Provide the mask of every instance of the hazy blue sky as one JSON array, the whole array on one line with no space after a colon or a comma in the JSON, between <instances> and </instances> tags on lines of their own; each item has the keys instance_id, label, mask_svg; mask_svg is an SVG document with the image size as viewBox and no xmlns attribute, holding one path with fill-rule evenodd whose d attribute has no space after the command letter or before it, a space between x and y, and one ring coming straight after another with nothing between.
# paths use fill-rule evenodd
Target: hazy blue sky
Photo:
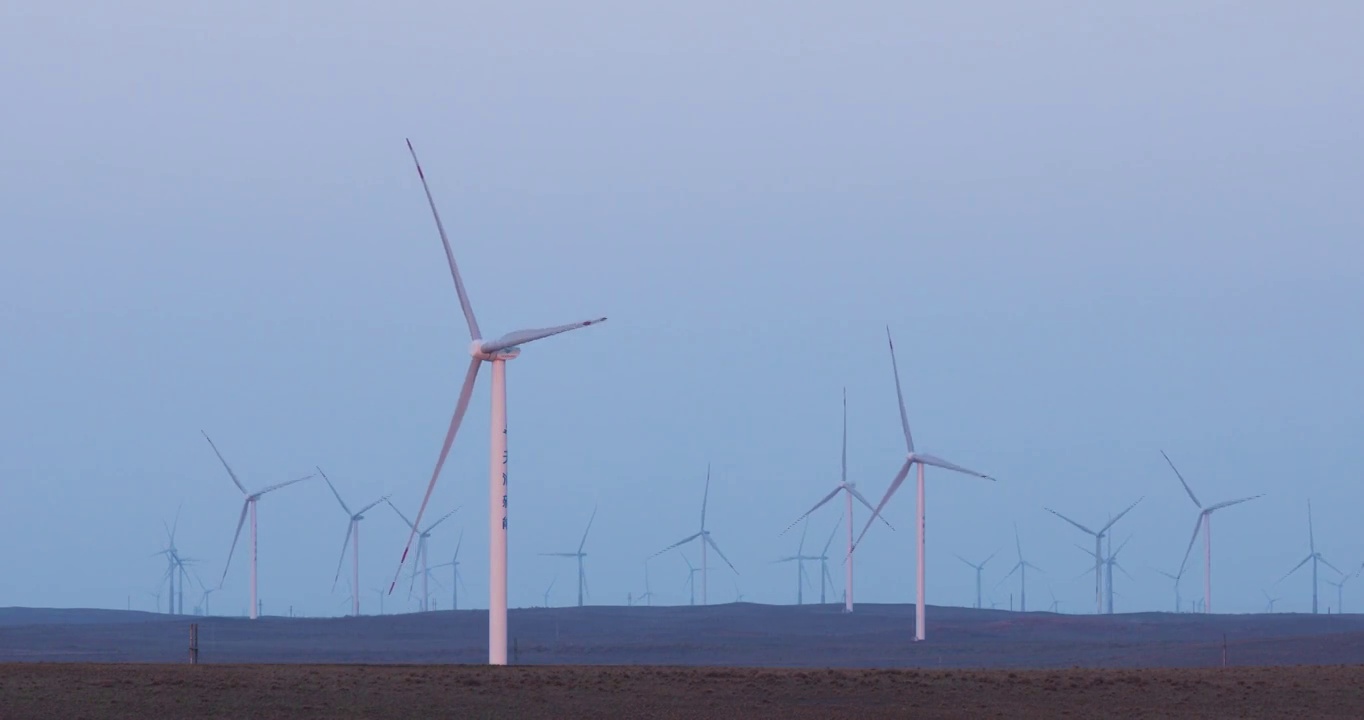
<instances>
[{"instance_id":1,"label":"hazy blue sky","mask_svg":"<svg viewBox=\"0 0 1364 720\"><path fill-rule=\"evenodd\" d=\"M1091 523L1145 495L1118 532L1133 581L1119 577L1119 609L1167 609L1169 584L1148 568L1178 566L1196 513L1158 453L1167 450L1205 501L1267 493L1214 519L1216 608L1258 612L1272 583L1307 553L1306 502L1313 498L1320 549L1342 569L1364 562L1358 526L1364 453L1364 248L1364 85L1360 3L1154 2L1122 7L1075 2L983 3L910 9L904 3L728 2L570 4L16 2L0 8L0 406L0 605L148 607L161 570L162 524L184 503L179 545L210 585L219 578L242 500L199 434L206 429L250 487L324 468L354 505L385 492L415 510L467 364L468 335L403 137L412 137L426 165L486 334L607 314L608 324L534 345L509 366L512 477L511 604L535 604L556 574L555 603L570 602L573 567L535 553L571 549L595 503L601 508L587 548L593 601L616 604L643 590L643 557L695 530L707 461L713 464L710 525L749 601L792 602L792 572L769 561L795 550L796 537L776 534L837 482L840 388L849 388L851 476L878 499L903 458L883 326L896 332L911 421L921 448L1000 477L999 484L929 472L929 603L969 604L974 578L956 559L1008 547L986 572L988 590L1011 563L1014 521L1041 576L1030 575L1032 605L1088 606L1082 536L1042 510L1046 505ZM346 519L321 482L307 482L261 500L261 596L268 612L343 613L345 589L329 594ZM484 376L432 509L464 508L432 538L434 555L447 556L463 526L469 599L486 606L488 403ZM913 497L908 486L888 509L900 532L875 532L858 552L859 601L906 602L913 596ZM362 550L366 611L392 575L406 532L388 510L365 520ZM659 601L684 602L685 564L673 553L652 564ZM248 568L240 548L214 611L245 611ZM1306 576L1280 586L1281 609L1308 608ZM730 573L712 570L712 600L733 600ZM821 542L838 517L832 509L810 525ZM1364 609L1364 580L1346 598Z\"/></svg>"}]
</instances>

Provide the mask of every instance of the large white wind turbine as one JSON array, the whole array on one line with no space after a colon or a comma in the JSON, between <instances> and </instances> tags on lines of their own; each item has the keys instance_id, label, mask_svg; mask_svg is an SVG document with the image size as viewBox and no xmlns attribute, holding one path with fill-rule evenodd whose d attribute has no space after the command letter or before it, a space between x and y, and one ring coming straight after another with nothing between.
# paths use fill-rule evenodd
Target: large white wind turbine
<instances>
[{"instance_id":1,"label":"large white wind turbine","mask_svg":"<svg viewBox=\"0 0 1364 720\"><path fill-rule=\"evenodd\" d=\"M889 329L887 335L895 381L897 397L907 453L905 461L853 545L854 549L872 525L890 499L906 478L911 469L917 465L917 499L916 522L917 550L915 640L920 641L925 640L925 606L926 598L925 575L925 499L924 466L929 465L994 481L992 477L963 467L933 455L917 452L913 442L898 375L898 368Z\"/></svg>"},{"instance_id":2,"label":"large white wind turbine","mask_svg":"<svg viewBox=\"0 0 1364 720\"><path fill-rule=\"evenodd\" d=\"M578 580L577 593L577 607L584 607L584 596L587 586L584 563L586 555L584 551L585 542L595 517L597 509L595 506L576 552L540 553L542 556L563 557L575 558L577 563L577 576Z\"/></svg>"},{"instance_id":3,"label":"large white wind turbine","mask_svg":"<svg viewBox=\"0 0 1364 720\"><path fill-rule=\"evenodd\" d=\"M1091 554L1095 559L1094 575L1095 579L1095 600L1096 606L1095 613L1100 615L1103 611L1103 591L1102 587L1103 567L1102 559L1103 555L1102 546L1103 539L1114 524L1129 512L1145 498L1143 497L1133 503L1102 526L1096 531L1050 508L1043 508L1049 512L1094 538L1095 548Z\"/></svg>"},{"instance_id":4,"label":"large white wind turbine","mask_svg":"<svg viewBox=\"0 0 1364 720\"><path fill-rule=\"evenodd\" d=\"M655 553L653 557L696 540L700 546L701 556L701 565L699 569L702 579L702 586L701 599L703 605L707 604L708 568L707 546L714 550L737 576L737 571L712 538L710 531L706 529L705 523L710 477L710 468L708 464L701 513L701 520L699 532L683 539ZM693 583L693 605L694 603L694 581Z\"/></svg>"},{"instance_id":5,"label":"large white wind turbine","mask_svg":"<svg viewBox=\"0 0 1364 720\"><path fill-rule=\"evenodd\" d=\"M845 509L847 524L848 553L845 559L845 585L844 612L852 612L854 603L853 594L853 560L852 555L854 542L853 499L859 501L870 510L874 509L868 501L847 478L847 408L845 387L843 394L843 421L841 467L841 482L809 510L794 520L783 532L789 531L795 524L808 517L814 512L832 500L842 491L845 496ZM894 529L885 518L881 517L882 522L889 528ZM827 574L826 566L821 572Z\"/></svg>"},{"instance_id":6,"label":"large white wind turbine","mask_svg":"<svg viewBox=\"0 0 1364 720\"><path fill-rule=\"evenodd\" d=\"M207 434L201 431L232 480L245 497L239 521L219 585L221 587L226 577L235 548L248 513L250 517L250 606L249 617L254 620L258 618L260 606L258 599L257 566L257 503L260 497L268 493L312 477L308 475L264 488L253 493L247 490L232 470Z\"/></svg>"},{"instance_id":7,"label":"large white wind turbine","mask_svg":"<svg viewBox=\"0 0 1364 720\"><path fill-rule=\"evenodd\" d=\"M479 369L485 361L492 365L490 474L489 479L490 540L489 664L507 664L507 596L508 472L505 362L518 356L522 345L538 340L605 321L605 317L554 327L521 330L506 334L495 340L484 340L461 277L447 236L414 149L408 140L408 145L432 212L471 337L470 353L472 358L442 447L390 590L394 587L442 468L468 406Z\"/></svg>"},{"instance_id":8,"label":"large white wind turbine","mask_svg":"<svg viewBox=\"0 0 1364 720\"><path fill-rule=\"evenodd\" d=\"M1186 554L1180 566L1180 574L1182 575L1189 556L1201 530L1204 536L1205 560L1204 564L1205 578L1205 595L1202 612L1212 614L1211 561L1211 531L1210 518L1212 513L1221 509L1259 498L1262 494L1227 501L1204 507L1195 496L1190 487L1168 456L1162 450L1161 453L1176 475L1191 500L1200 509Z\"/></svg>"},{"instance_id":9,"label":"large white wind turbine","mask_svg":"<svg viewBox=\"0 0 1364 720\"><path fill-rule=\"evenodd\" d=\"M360 593L355 589L359 587L359 523L364 517L364 513L387 500L387 496L382 497L361 508L357 511L352 511L346 504L335 487L321 469L316 467L318 474L322 476L348 518L348 527L339 559L333 585L333 592L337 583L347 549L347 545L351 544L353 562L351 587L352 613L357 618L360 614Z\"/></svg>"},{"instance_id":10,"label":"large white wind turbine","mask_svg":"<svg viewBox=\"0 0 1364 720\"><path fill-rule=\"evenodd\" d=\"M1318 589L1319 585L1318 574L1318 563L1323 564L1342 575L1346 575L1323 557L1321 553L1316 550L1315 545L1310 500L1308 504L1309 536L1309 555L1279 580L1277 584L1285 580L1308 562L1312 562L1312 614L1318 614Z\"/></svg>"},{"instance_id":11,"label":"large white wind turbine","mask_svg":"<svg viewBox=\"0 0 1364 720\"><path fill-rule=\"evenodd\" d=\"M420 573L423 587L419 606L421 611L426 612L429 608L429 559L427 546L429 538L434 528L454 514L459 508L450 511L434 521L418 534L416 522L408 519L390 500L384 500L412 530L413 533L418 535L418 544L416 560L420 567L414 569L412 575L412 583L415 584L416 576ZM420 513L416 516L420 519Z\"/></svg>"}]
</instances>

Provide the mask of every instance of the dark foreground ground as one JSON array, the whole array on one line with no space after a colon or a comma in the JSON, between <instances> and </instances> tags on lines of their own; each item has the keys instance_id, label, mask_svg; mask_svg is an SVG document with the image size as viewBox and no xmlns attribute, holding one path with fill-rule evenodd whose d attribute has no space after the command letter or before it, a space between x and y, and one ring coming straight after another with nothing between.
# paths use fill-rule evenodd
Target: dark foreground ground
<instances>
[{"instance_id":1,"label":"dark foreground ground","mask_svg":"<svg viewBox=\"0 0 1364 720\"><path fill-rule=\"evenodd\" d=\"M1118 670L808 670L792 669L570 666L489 668L480 666L24 664L0 665L0 716L7 720L79 718L192 719L233 718L581 718L882 718L1231 717L1358 718L1364 710L1364 666Z\"/></svg>"},{"instance_id":2,"label":"dark foreground ground","mask_svg":"<svg viewBox=\"0 0 1364 720\"><path fill-rule=\"evenodd\" d=\"M929 607L928 641L912 643L913 607L909 605L862 605L850 616L834 606L775 606L733 604L702 607L597 607L512 610L509 619L513 664L848 668L1116 668L1221 667L1225 643L1228 666L1364 665L1364 615L1203 615L1159 613L1094 616ZM188 624L198 622L202 663L334 663L480 664L487 660L487 612L463 611L325 619L186 617L122 611L0 608L0 661L182 663L187 657Z\"/></svg>"}]
</instances>

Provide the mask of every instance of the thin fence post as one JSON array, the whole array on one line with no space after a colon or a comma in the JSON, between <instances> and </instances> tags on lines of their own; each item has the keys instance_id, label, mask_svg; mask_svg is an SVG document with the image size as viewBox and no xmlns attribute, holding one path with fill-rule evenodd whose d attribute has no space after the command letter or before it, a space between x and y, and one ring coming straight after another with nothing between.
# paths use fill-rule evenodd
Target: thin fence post
<instances>
[{"instance_id":1,"label":"thin fence post","mask_svg":"<svg viewBox=\"0 0 1364 720\"><path fill-rule=\"evenodd\" d=\"M198 663L199 645L198 640L198 623L191 623L189 626L189 663L196 666Z\"/></svg>"},{"instance_id":2,"label":"thin fence post","mask_svg":"<svg viewBox=\"0 0 1364 720\"><path fill-rule=\"evenodd\" d=\"M1222 666L1226 668L1227 662L1227 638L1226 633L1223 633L1222 656Z\"/></svg>"}]
</instances>

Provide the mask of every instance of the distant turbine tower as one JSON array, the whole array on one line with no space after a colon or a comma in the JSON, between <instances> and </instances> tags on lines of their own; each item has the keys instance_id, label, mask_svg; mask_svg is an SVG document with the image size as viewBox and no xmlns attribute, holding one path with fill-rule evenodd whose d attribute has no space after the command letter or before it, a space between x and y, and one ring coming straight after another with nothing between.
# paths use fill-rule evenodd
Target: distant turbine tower
<instances>
[{"instance_id":1,"label":"distant turbine tower","mask_svg":"<svg viewBox=\"0 0 1364 720\"><path fill-rule=\"evenodd\" d=\"M251 521L250 526L250 618L254 620L259 617L260 603L258 599L257 566L257 503L260 497L271 492L312 477L312 474L264 488L254 493L248 491L232 470L207 434L201 431L232 480L245 497L239 521L219 585L220 588L225 580L236 545L239 539L242 528L249 512Z\"/></svg>"},{"instance_id":2,"label":"distant turbine tower","mask_svg":"<svg viewBox=\"0 0 1364 720\"><path fill-rule=\"evenodd\" d=\"M577 575L578 579L577 596L577 607L584 607L584 595L587 587L587 583L585 575L584 562L586 555L584 551L585 542L596 514L597 509L595 506L576 552L539 553L543 556L564 557L575 558L577 563Z\"/></svg>"},{"instance_id":3,"label":"distant turbine tower","mask_svg":"<svg viewBox=\"0 0 1364 720\"><path fill-rule=\"evenodd\" d=\"M1117 551L1112 551L1111 535L1108 539L1108 554L1101 559L1101 563L1104 570L1104 582L1106 602L1105 614L1114 614L1114 589L1113 572L1115 568L1119 570L1130 579L1134 579L1117 560L1118 556L1130 540L1130 536L1120 545ZM1087 554L1093 555L1092 551L1085 547L1077 544L1076 547Z\"/></svg>"},{"instance_id":4,"label":"distant turbine tower","mask_svg":"<svg viewBox=\"0 0 1364 720\"><path fill-rule=\"evenodd\" d=\"M1155 572L1173 581L1175 602L1174 600L1175 613L1182 613L1182 602L1180 584L1182 577L1182 571L1178 574L1173 574L1155 568Z\"/></svg>"},{"instance_id":5,"label":"distant turbine tower","mask_svg":"<svg viewBox=\"0 0 1364 720\"><path fill-rule=\"evenodd\" d=\"M1018 561L1009 572L1001 580L999 584L1002 584L1017 571L1020 577L1020 612L1026 612L1026 570L1030 568L1042 572L1040 568L1027 561L1023 556L1021 550L1021 542L1019 539L1018 530L1015 523L1016 546L1018 555Z\"/></svg>"},{"instance_id":6,"label":"distant turbine tower","mask_svg":"<svg viewBox=\"0 0 1364 720\"><path fill-rule=\"evenodd\" d=\"M444 228L412 144L407 142L432 212L471 337L470 353L472 357L440 454L417 514L390 591L395 587L440 473L468 406L479 369L485 361L492 364L490 473L489 480L490 543L489 664L504 666L507 662L507 580L508 470L505 363L519 355L520 346L545 338L605 321L604 317L555 327L514 331L494 340L484 340L473 311Z\"/></svg>"},{"instance_id":7,"label":"distant turbine tower","mask_svg":"<svg viewBox=\"0 0 1364 720\"><path fill-rule=\"evenodd\" d=\"M684 554L678 553L683 557L684 561L687 565L689 572L688 578L684 585L689 589L689 605L696 606L695 578L696 574L700 573L701 569L693 566Z\"/></svg>"},{"instance_id":8,"label":"distant turbine tower","mask_svg":"<svg viewBox=\"0 0 1364 720\"><path fill-rule=\"evenodd\" d=\"M639 596L639 600L643 601L647 605L651 606L653 594L650 587L649 572L649 567L647 559L644 564L645 586L645 592Z\"/></svg>"},{"instance_id":9,"label":"distant turbine tower","mask_svg":"<svg viewBox=\"0 0 1364 720\"><path fill-rule=\"evenodd\" d=\"M418 534L418 544L416 561L421 567L413 569L412 581L413 585L419 572L423 582L422 596L419 605L422 612L428 610L430 597L428 588L429 572L428 564L429 560L427 545L429 537L434 529L445 520L452 516L459 508L450 511L433 522ZM417 525L406 517L392 502L386 499L385 501L413 531L417 533Z\"/></svg>"},{"instance_id":10,"label":"distant turbine tower","mask_svg":"<svg viewBox=\"0 0 1364 720\"><path fill-rule=\"evenodd\" d=\"M452 610L458 610L458 587L463 585L462 574L459 570L460 562L458 558L460 549L462 545L462 539L463 531L461 530L457 543L453 557L451 562L439 564L431 567L430 569L434 570L446 567L452 567Z\"/></svg>"},{"instance_id":11,"label":"distant turbine tower","mask_svg":"<svg viewBox=\"0 0 1364 720\"><path fill-rule=\"evenodd\" d=\"M1267 602L1265 612L1273 614L1274 610L1274 604L1282 598L1272 597L1263 589L1262 593L1265 597Z\"/></svg>"},{"instance_id":12,"label":"distant turbine tower","mask_svg":"<svg viewBox=\"0 0 1364 720\"><path fill-rule=\"evenodd\" d=\"M1094 575L1095 579L1095 613L1100 615L1103 611L1103 597L1102 582L1103 572L1102 559L1103 555L1102 546L1102 540L1115 523L1129 512L1145 498L1143 497L1136 501L1095 531L1056 511L1049 508L1044 509L1087 534L1094 537L1095 547L1091 554L1095 559Z\"/></svg>"},{"instance_id":13,"label":"distant turbine tower","mask_svg":"<svg viewBox=\"0 0 1364 720\"><path fill-rule=\"evenodd\" d=\"M803 587L809 583L804 565L806 561L820 560L819 556L804 556L803 551L803 546L808 529L808 517L803 527L797 554L774 561L774 563L780 563L795 562L797 567L797 605L803 605Z\"/></svg>"},{"instance_id":14,"label":"distant turbine tower","mask_svg":"<svg viewBox=\"0 0 1364 720\"><path fill-rule=\"evenodd\" d=\"M1325 565L1343 576L1346 574L1327 561L1315 548L1310 499L1308 505L1309 535L1309 555L1279 580L1276 585L1286 579L1308 562L1312 562L1312 614L1318 614L1318 563Z\"/></svg>"},{"instance_id":15,"label":"distant turbine tower","mask_svg":"<svg viewBox=\"0 0 1364 720\"><path fill-rule=\"evenodd\" d=\"M703 605L708 604L707 595L708 571L707 546L714 550L737 576L737 570L727 558L712 538L705 525L706 511L708 500L708 491L710 480L710 465L707 469L705 489L701 514L701 520L699 532L683 539L657 552L651 557L655 557L697 539L701 553L701 566L700 570L702 581L701 601Z\"/></svg>"},{"instance_id":16,"label":"distant turbine tower","mask_svg":"<svg viewBox=\"0 0 1364 720\"><path fill-rule=\"evenodd\" d=\"M360 617L360 593L356 590L359 586L359 523L364 517L364 513L387 500L387 496L382 497L356 511L352 511L344 502L335 487L321 469L316 467L318 474L322 476L348 518L348 529L344 539L332 590L335 591L348 545L353 541L352 552L353 563L350 595L352 602L352 616Z\"/></svg>"},{"instance_id":17,"label":"distant turbine tower","mask_svg":"<svg viewBox=\"0 0 1364 720\"><path fill-rule=\"evenodd\" d=\"M1343 588L1346 583L1355 576L1353 575L1344 575L1338 580L1326 580L1328 584L1336 588L1337 592L1337 600L1336 613L1343 613Z\"/></svg>"},{"instance_id":18,"label":"distant turbine tower","mask_svg":"<svg viewBox=\"0 0 1364 720\"><path fill-rule=\"evenodd\" d=\"M930 465L994 481L992 477L960 466L941 458L925 453L915 451L898 375L898 368L889 329L887 335L895 381L900 415L907 451L906 459L854 544L854 549L879 515L887 503L906 478L911 469L917 465L917 506L916 519L917 551L915 640L921 641L925 640L925 608L926 598L925 575L925 502L924 465Z\"/></svg>"},{"instance_id":19,"label":"distant turbine tower","mask_svg":"<svg viewBox=\"0 0 1364 720\"><path fill-rule=\"evenodd\" d=\"M976 596L975 609L982 609L982 576L985 565L998 554L999 550L997 550L978 564L973 563L960 555L955 555L958 559L975 570L975 574Z\"/></svg>"},{"instance_id":20,"label":"distant turbine tower","mask_svg":"<svg viewBox=\"0 0 1364 720\"><path fill-rule=\"evenodd\" d=\"M826 604L826 589L831 590L835 587L828 566L829 559L828 552L841 524L841 518L835 525L819 557L820 565L821 584L820 589L820 604ZM847 599L845 597L845 612Z\"/></svg>"},{"instance_id":21,"label":"distant turbine tower","mask_svg":"<svg viewBox=\"0 0 1364 720\"><path fill-rule=\"evenodd\" d=\"M550 607L550 603L549 598L551 592L554 585L557 581L557 574L551 581L544 593L543 607L548 608Z\"/></svg>"},{"instance_id":22,"label":"distant turbine tower","mask_svg":"<svg viewBox=\"0 0 1364 720\"><path fill-rule=\"evenodd\" d=\"M1212 513L1221 509L1262 497L1261 494L1224 502L1205 507L1200 503L1183 477L1166 454L1162 451L1162 455L1175 473L1189 497L1200 510L1196 520L1195 527L1180 570L1181 576L1186 565L1189 556L1201 530L1204 536L1205 564L1205 596L1201 612L1212 614L1211 561L1211 533L1210 518Z\"/></svg>"},{"instance_id":23,"label":"distant turbine tower","mask_svg":"<svg viewBox=\"0 0 1364 720\"><path fill-rule=\"evenodd\" d=\"M847 408L845 387L843 394L843 423L841 469L841 483L805 513L794 520L783 532L787 532L798 523L829 502L840 492L844 492L846 503L846 513L848 548L845 560L845 576L844 612L852 612L854 600L853 595L853 560L852 556L854 541L853 500L856 499L870 510L874 509L868 501L847 478ZM893 530L893 526L882 516L880 520ZM827 575L827 563L822 563L822 572Z\"/></svg>"}]
</instances>

